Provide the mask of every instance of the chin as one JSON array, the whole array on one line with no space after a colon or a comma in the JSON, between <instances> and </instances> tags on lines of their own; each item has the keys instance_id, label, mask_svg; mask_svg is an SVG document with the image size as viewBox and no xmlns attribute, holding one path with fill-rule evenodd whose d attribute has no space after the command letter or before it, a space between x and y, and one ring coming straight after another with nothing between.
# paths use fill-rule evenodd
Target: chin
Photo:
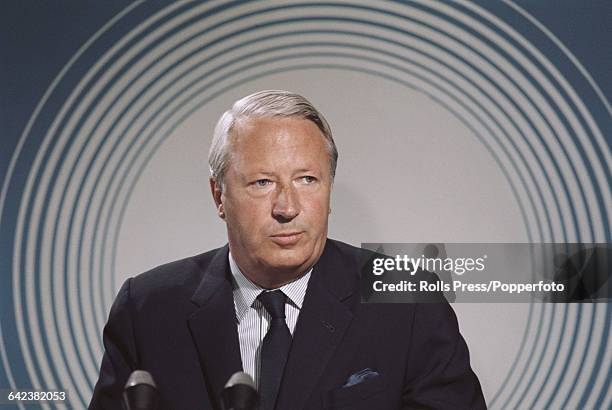
<instances>
[{"instance_id":1,"label":"chin","mask_svg":"<svg viewBox=\"0 0 612 410\"><path fill-rule=\"evenodd\" d=\"M283 250L276 251L274 256L268 259L270 266L276 268L285 269L298 268L304 264L308 261L309 257L304 250L288 249L281 249Z\"/></svg>"}]
</instances>

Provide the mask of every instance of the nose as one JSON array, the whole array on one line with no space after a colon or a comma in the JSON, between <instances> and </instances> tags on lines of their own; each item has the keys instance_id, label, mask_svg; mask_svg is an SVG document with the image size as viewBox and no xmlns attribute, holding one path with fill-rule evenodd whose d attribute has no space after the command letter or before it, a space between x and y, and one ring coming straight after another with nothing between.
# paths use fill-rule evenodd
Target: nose
<instances>
[{"instance_id":1,"label":"nose","mask_svg":"<svg viewBox=\"0 0 612 410\"><path fill-rule=\"evenodd\" d=\"M281 222L287 222L298 216L301 210L299 198L295 188L291 184L280 187L274 201L272 213L275 218Z\"/></svg>"}]
</instances>

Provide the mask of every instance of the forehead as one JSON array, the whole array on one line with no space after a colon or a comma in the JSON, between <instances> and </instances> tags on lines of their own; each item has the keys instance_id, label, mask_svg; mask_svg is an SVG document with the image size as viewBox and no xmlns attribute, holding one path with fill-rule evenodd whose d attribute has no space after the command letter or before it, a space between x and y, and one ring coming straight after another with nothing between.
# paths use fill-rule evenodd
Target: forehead
<instances>
[{"instance_id":1,"label":"forehead","mask_svg":"<svg viewBox=\"0 0 612 410\"><path fill-rule=\"evenodd\" d=\"M297 165L304 166L303 162L309 162L311 166L319 165L320 160L327 164L328 158L326 144L324 136L316 124L311 121L298 117L265 117L261 118L246 118L237 120L232 130L230 138L230 150L231 162L242 167L250 167L262 165L287 164L293 163Z\"/></svg>"}]
</instances>

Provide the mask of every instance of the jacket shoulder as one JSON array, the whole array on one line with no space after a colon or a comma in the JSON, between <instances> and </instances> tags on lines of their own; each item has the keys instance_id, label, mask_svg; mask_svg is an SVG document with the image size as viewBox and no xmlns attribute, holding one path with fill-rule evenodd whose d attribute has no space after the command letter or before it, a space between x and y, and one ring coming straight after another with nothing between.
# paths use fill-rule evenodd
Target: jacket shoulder
<instances>
[{"instance_id":1,"label":"jacket shoulder","mask_svg":"<svg viewBox=\"0 0 612 410\"><path fill-rule=\"evenodd\" d=\"M373 258L385 256L383 255L364 248L358 247L336 240L328 239L327 246L332 256L341 260L350 271L354 272L356 277L360 277L362 274L364 269L367 269Z\"/></svg>"},{"instance_id":2,"label":"jacket shoulder","mask_svg":"<svg viewBox=\"0 0 612 410\"><path fill-rule=\"evenodd\" d=\"M182 299L186 296L188 300L202 280L202 278L215 255L223 248L218 248L193 256L170 262L156 267L129 279L130 283L130 298L137 302L151 301L152 299L157 301L166 300L177 300Z\"/></svg>"},{"instance_id":3,"label":"jacket shoulder","mask_svg":"<svg viewBox=\"0 0 612 410\"><path fill-rule=\"evenodd\" d=\"M376 255L375 253L367 249L354 246L337 240L329 239L327 241L327 246L331 252L337 257L339 257L348 262L355 265L355 267L362 267L368 260Z\"/></svg>"},{"instance_id":4,"label":"jacket shoulder","mask_svg":"<svg viewBox=\"0 0 612 410\"><path fill-rule=\"evenodd\" d=\"M364 251L362 248L358 247L336 240L332 239L328 239L328 244L334 251L339 253L343 256L350 258L357 259L362 255Z\"/></svg>"}]
</instances>

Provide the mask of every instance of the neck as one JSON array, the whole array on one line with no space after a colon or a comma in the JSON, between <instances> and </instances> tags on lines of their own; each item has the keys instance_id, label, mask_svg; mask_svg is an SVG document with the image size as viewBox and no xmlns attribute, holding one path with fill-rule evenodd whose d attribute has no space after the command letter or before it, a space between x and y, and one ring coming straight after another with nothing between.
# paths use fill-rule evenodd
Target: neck
<instances>
[{"instance_id":1,"label":"neck","mask_svg":"<svg viewBox=\"0 0 612 410\"><path fill-rule=\"evenodd\" d=\"M286 268L270 267L257 267L251 266L243 261L235 254L230 252L231 258L242 274L249 280L260 287L267 289L277 289L285 285L301 278L305 273L309 271L310 266L302 266Z\"/></svg>"},{"instance_id":2,"label":"neck","mask_svg":"<svg viewBox=\"0 0 612 410\"><path fill-rule=\"evenodd\" d=\"M308 270L278 272L273 272L267 269L264 274L257 271L244 270L239 266L242 273L252 282L265 289L277 289L287 284L295 281L301 278Z\"/></svg>"}]
</instances>

